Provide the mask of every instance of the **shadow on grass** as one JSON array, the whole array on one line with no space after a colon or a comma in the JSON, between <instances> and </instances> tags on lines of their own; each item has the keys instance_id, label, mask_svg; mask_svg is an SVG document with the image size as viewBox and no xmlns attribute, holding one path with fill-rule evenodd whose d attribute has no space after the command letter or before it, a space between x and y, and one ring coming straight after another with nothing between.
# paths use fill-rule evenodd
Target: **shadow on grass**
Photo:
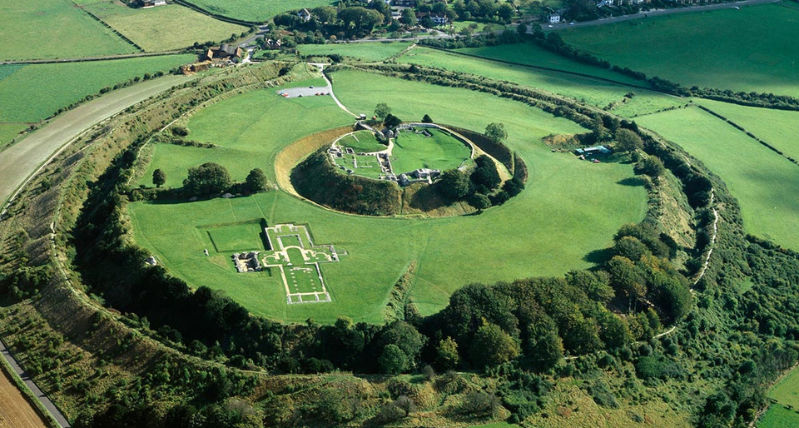
<instances>
[{"instance_id":1,"label":"shadow on grass","mask_svg":"<svg viewBox=\"0 0 799 428\"><path fill-rule=\"evenodd\" d=\"M622 186L637 187L644 186L644 181L639 177L628 177L617 182L617 184L624 185Z\"/></svg>"},{"instance_id":2,"label":"shadow on grass","mask_svg":"<svg viewBox=\"0 0 799 428\"><path fill-rule=\"evenodd\" d=\"M584 261L598 265L603 264L612 258L614 254L612 248L606 248L592 251L585 255L583 258Z\"/></svg>"}]
</instances>

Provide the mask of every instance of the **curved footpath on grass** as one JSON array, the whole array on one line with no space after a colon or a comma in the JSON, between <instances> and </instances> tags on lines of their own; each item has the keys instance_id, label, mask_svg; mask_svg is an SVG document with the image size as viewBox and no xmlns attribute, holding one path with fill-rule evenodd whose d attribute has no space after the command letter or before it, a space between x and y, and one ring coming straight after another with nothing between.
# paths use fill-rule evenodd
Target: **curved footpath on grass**
<instances>
[{"instance_id":1,"label":"curved footpath on grass","mask_svg":"<svg viewBox=\"0 0 799 428\"><path fill-rule=\"evenodd\" d=\"M89 128L142 101L194 78L183 76L165 76L108 93L56 117L46 125L32 133L26 138L0 152L0 200L3 204L3 209L0 213L0 219L5 212L7 203L11 202L20 188L66 147Z\"/></svg>"}]
</instances>

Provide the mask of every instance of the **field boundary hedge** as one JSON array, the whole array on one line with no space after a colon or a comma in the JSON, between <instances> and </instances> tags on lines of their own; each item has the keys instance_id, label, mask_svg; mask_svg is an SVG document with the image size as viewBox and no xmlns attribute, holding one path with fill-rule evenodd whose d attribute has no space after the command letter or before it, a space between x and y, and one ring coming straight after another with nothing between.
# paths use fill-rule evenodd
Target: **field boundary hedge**
<instances>
[{"instance_id":1,"label":"field boundary hedge","mask_svg":"<svg viewBox=\"0 0 799 428\"><path fill-rule=\"evenodd\" d=\"M241 20L213 13L199 6L183 0L173 0L173 3L193 10L197 12L215 19L228 23L240 25L250 27L260 25L264 23L262 22Z\"/></svg>"},{"instance_id":2,"label":"field boundary hedge","mask_svg":"<svg viewBox=\"0 0 799 428\"><path fill-rule=\"evenodd\" d=\"M74 4L73 5L84 12L110 30L119 37L133 46L141 52L145 52L145 49L144 49L133 41L118 31L89 10L73 1L70 2Z\"/></svg>"}]
</instances>

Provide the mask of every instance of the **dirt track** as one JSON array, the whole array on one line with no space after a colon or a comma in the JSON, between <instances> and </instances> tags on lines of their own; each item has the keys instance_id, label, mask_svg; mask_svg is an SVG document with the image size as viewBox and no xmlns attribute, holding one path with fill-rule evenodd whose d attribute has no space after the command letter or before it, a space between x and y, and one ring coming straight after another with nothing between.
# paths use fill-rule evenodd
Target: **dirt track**
<instances>
[{"instance_id":1,"label":"dirt track","mask_svg":"<svg viewBox=\"0 0 799 428\"><path fill-rule=\"evenodd\" d=\"M191 77L179 76L166 76L161 78L151 80L107 94L56 117L49 123L22 140L0 152L0 208L15 191L55 153L87 129L129 107L152 96L191 79Z\"/></svg>"},{"instance_id":2,"label":"dirt track","mask_svg":"<svg viewBox=\"0 0 799 428\"><path fill-rule=\"evenodd\" d=\"M0 369L0 401L0 427L5 428L47 428L47 427L37 413L31 406L25 398L8 377L5 370Z\"/></svg>"}]
</instances>

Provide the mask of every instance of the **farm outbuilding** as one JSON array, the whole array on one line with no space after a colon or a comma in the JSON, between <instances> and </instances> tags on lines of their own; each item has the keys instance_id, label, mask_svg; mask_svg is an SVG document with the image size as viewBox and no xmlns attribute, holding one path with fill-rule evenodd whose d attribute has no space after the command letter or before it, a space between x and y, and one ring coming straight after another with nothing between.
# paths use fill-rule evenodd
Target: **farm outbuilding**
<instances>
[{"instance_id":1,"label":"farm outbuilding","mask_svg":"<svg viewBox=\"0 0 799 428\"><path fill-rule=\"evenodd\" d=\"M576 155L581 156L579 155L585 156L601 154L610 154L611 150L601 145L598 146L576 149L575 152Z\"/></svg>"}]
</instances>

